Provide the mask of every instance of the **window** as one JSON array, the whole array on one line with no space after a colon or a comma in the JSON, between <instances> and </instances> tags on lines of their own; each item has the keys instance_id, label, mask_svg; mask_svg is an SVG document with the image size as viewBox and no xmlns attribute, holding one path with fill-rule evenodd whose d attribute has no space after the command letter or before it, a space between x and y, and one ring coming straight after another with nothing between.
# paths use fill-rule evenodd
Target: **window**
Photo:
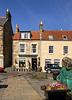
<instances>
[{"instance_id":1,"label":"window","mask_svg":"<svg viewBox=\"0 0 72 100\"><path fill-rule=\"evenodd\" d=\"M30 32L21 32L21 39L30 39Z\"/></svg>"},{"instance_id":2,"label":"window","mask_svg":"<svg viewBox=\"0 0 72 100\"><path fill-rule=\"evenodd\" d=\"M37 51L37 44L32 44L32 53L36 53Z\"/></svg>"},{"instance_id":3,"label":"window","mask_svg":"<svg viewBox=\"0 0 72 100\"><path fill-rule=\"evenodd\" d=\"M61 36L63 37L63 40L67 40L67 36L65 35Z\"/></svg>"},{"instance_id":4,"label":"window","mask_svg":"<svg viewBox=\"0 0 72 100\"><path fill-rule=\"evenodd\" d=\"M45 67L47 64L51 64L51 59L45 59Z\"/></svg>"},{"instance_id":5,"label":"window","mask_svg":"<svg viewBox=\"0 0 72 100\"><path fill-rule=\"evenodd\" d=\"M53 53L53 46L49 46L49 53Z\"/></svg>"},{"instance_id":6,"label":"window","mask_svg":"<svg viewBox=\"0 0 72 100\"><path fill-rule=\"evenodd\" d=\"M20 58L19 61L19 67L26 67L26 62L24 58Z\"/></svg>"},{"instance_id":7,"label":"window","mask_svg":"<svg viewBox=\"0 0 72 100\"><path fill-rule=\"evenodd\" d=\"M25 52L25 44L20 44L20 51L21 53Z\"/></svg>"},{"instance_id":8,"label":"window","mask_svg":"<svg viewBox=\"0 0 72 100\"><path fill-rule=\"evenodd\" d=\"M68 46L63 46L63 54L68 54Z\"/></svg>"},{"instance_id":9,"label":"window","mask_svg":"<svg viewBox=\"0 0 72 100\"><path fill-rule=\"evenodd\" d=\"M54 59L54 64L58 64L60 67L60 59Z\"/></svg>"},{"instance_id":10,"label":"window","mask_svg":"<svg viewBox=\"0 0 72 100\"><path fill-rule=\"evenodd\" d=\"M49 35L49 40L53 40L53 36L51 35Z\"/></svg>"}]
</instances>

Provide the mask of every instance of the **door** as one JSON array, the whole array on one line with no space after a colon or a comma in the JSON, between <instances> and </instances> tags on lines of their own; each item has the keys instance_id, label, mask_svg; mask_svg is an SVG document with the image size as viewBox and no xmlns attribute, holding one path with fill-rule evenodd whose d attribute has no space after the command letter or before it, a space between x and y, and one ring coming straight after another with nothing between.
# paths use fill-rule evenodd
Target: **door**
<instances>
[{"instance_id":1,"label":"door","mask_svg":"<svg viewBox=\"0 0 72 100\"><path fill-rule=\"evenodd\" d=\"M37 58L32 58L32 68L34 71L34 64L35 62L37 67Z\"/></svg>"}]
</instances>

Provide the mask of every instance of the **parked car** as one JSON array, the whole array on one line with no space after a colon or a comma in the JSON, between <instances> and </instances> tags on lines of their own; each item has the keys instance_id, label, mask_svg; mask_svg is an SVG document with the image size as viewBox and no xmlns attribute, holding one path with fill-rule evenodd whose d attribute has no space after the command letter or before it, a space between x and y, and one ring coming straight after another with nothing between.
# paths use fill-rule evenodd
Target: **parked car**
<instances>
[{"instance_id":1,"label":"parked car","mask_svg":"<svg viewBox=\"0 0 72 100\"><path fill-rule=\"evenodd\" d=\"M53 72L57 72L62 68L57 64L47 64L45 67L46 72L49 73Z\"/></svg>"},{"instance_id":2,"label":"parked car","mask_svg":"<svg viewBox=\"0 0 72 100\"><path fill-rule=\"evenodd\" d=\"M0 72L4 72L4 68L0 67Z\"/></svg>"}]
</instances>

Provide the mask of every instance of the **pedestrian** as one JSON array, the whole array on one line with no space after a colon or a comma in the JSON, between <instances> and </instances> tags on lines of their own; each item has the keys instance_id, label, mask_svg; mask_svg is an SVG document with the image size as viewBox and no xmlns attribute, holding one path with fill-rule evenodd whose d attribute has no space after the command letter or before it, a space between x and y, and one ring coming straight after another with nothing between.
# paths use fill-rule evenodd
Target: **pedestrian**
<instances>
[{"instance_id":1,"label":"pedestrian","mask_svg":"<svg viewBox=\"0 0 72 100\"><path fill-rule=\"evenodd\" d=\"M36 73L37 71L37 67L35 62L34 64L34 69Z\"/></svg>"}]
</instances>

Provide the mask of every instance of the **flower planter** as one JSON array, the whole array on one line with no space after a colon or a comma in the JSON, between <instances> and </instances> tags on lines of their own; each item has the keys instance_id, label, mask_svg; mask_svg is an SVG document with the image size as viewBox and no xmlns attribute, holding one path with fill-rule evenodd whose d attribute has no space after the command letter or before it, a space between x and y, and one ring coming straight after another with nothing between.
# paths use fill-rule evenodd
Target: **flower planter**
<instances>
[{"instance_id":1,"label":"flower planter","mask_svg":"<svg viewBox=\"0 0 72 100\"><path fill-rule=\"evenodd\" d=\"M67 87L62 84L56 82L54 83L41 86L41 90L44 90L44 95L46 96L47 100L66 100L66 96L67 92L71 92L71 91L68 87L67 85Z\"/></svg>"},{"instance_id":2,"label":"flower planter","mask_svg":"<svg viewBox=\"0 0 72 100\"><path fill-rule=\"evenodd\" d=\"M66 100L66 93L72 91L70 89L64 90L46 90L45 88L44 93L45 97L46 95L47 100Z\"/></svg>"}]
</instances>

